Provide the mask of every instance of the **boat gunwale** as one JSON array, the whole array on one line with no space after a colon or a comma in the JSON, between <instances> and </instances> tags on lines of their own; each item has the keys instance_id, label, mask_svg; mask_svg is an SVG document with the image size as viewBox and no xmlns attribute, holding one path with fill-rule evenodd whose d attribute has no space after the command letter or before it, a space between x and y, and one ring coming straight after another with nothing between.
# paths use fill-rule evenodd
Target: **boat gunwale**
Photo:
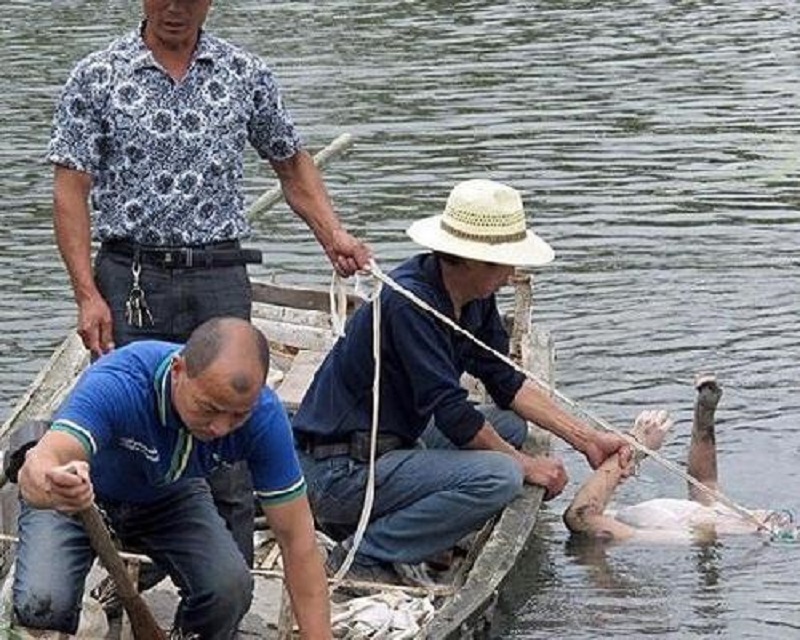
<instances>
[{"instance_id":1,"label":"boat gunwale","mask_svg":"<svg viewBox=\"0 0 800 640\"><path fill-rule=\"evenodd\" d=\"M499 514L485 542L464 575L456 576L458 587L453 595L438 597L436 614L426 629L426 637L440 640L463 637L467 630L485 632L490 626L492 609L499 593L528 544L536 522L544 491L538 487L525 485L522 494ZM54 397L58 402L89 360L76 333L71 331L55 350L21 398L0 430L0 449L7 450L15 430L31 419L42 417L31 413L52 407ZM317 312L330 312L330 292L323 288L252 281L253 303ZM4 486L0 492L0 515L3 533L13 535L16 528L16 487ZM0 578L4 578L10 568L13 549L9 546L4 548L0 565ZM542 453L550 447L548 439L534 442L531 454ZM348 295L348 313L364 302L355 296ZM7 505L13 501L12 516ZM298 324L298 332L306 327Z\"/></svg>"}]
</instances>

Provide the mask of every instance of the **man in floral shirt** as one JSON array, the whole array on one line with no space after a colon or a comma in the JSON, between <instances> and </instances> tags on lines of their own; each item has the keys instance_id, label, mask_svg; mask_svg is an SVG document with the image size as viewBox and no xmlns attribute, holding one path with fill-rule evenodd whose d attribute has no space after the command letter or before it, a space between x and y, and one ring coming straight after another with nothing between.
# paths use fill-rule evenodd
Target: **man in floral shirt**
<instances>
[{"instance_id":1,"label":"man in floral shirt","mask_svg":"<svg viewBox=\"0 0 800 640\"><path fill-rule=\"evenodd\" d=\"M321 177L308 153L304 150L270 70L260 59L201 30L212 0L143 0L144 19L140 28L79 62L69 77L56 112L48 157L54 165L54 221L57 243L69 273L78 309L78 330L87 348L96 356L135 340L149 338L183 343L194 328L211 317L226 315L250 319L251 293L245 264L261 260L258 252L242 250L239 243L250 231L244 208L242 188L243 156L247 142L275 169L290 208L307 223L339 274L350 275L369 261L369 249L343 229L333 209ZM252 502L246 470L238 469L238 476L211 479L216 501L248 560L252 554ZM91 238L102 242L92 269Z\"/></svg>"}]
</instances>

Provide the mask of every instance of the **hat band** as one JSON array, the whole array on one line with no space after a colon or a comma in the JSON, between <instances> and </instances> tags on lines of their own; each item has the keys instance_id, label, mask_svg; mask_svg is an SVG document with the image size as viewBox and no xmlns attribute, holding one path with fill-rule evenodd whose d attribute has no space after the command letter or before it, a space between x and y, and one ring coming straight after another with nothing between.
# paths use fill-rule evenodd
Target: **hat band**
<instances>
[{"instance_id":1,"label":"hat band","mask_svg":"<svg viewBox=\"0 0 800 640\"><path fill-rule=\"evenodd\" d=\"M470 233L454 228L445 221L441 219L440 224L441 228L448 233L458 238L479 242L484 242L490 244L500 244L510 242L518 242L526 239L527 235L525 230L504 235L474 234Z\"/></svg>"}]
</instances>

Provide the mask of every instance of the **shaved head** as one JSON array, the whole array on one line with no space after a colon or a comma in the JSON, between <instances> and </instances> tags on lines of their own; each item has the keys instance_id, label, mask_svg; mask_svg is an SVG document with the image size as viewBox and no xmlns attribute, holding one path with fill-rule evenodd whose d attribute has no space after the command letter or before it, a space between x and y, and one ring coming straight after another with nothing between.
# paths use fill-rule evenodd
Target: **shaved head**
<instances>
[{"instance_id":1,"label":"shaved head","mask_svg":"<svg viewBox=\"0 0 800 640\"><path fill-rule=\"evenodd\" d=\"M186 372L189 378L195 378L201 375L213 364L222 358L230 359L232 364L229 381L234 390L240 393L246 393L251 389L252 381L251 368L255 360L261 372L260 385L265 382L269 367L269 345L263 334L249 322L240 318L220 317L207 321L193 331L182 352L182 356L186 365Z\"/></svg>"}]
</instances>

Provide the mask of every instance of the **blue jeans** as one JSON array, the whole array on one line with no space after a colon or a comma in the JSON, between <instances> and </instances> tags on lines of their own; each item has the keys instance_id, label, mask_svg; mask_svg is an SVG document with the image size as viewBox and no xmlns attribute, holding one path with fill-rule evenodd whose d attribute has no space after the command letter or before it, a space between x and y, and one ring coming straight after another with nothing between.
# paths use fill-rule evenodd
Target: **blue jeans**
<instances>
[{"instance_id":1,"label":"blue jeans","mask_svg":"<svg viewBox=\"0 0 800 640\"><path fill-rule=\"evenodd\" d=\"M156 503L142 504L101 502L115 535L126 548L147 554L168 573L180 590L182 598L175 617L175 628L188 633L197 633L204 640L227 640L233 636L239 623L250 607L254 582L242 556L213 503L206 482L202 480L187 480L174 484ZM18 524L20 541L17 555L13 591L14 610L18 621L28 627L74 633L78 626L81 599L87 574L95 555L80 520L52 510L33 509L22 501Z\"/></svg>"},{"instance_id":2,"label":"blue jeans","mask_svg":"<svg viewBox=\"0 0 800 640\"><path fill-rule=\"evenodd\" d=\"M456 449L432 424L422 436L425 448L394 450L380 457L376 463L376 492L371 518L355 559L362 564L381 562L417 563L450 548L465 535L479 528L520 493L523 482L522 471L512 457L500 452ZM362 509L369 466L343 455L315 461L309 454L299 452L314 514L321 527L353 532ZM500 410L493 406L480 408L501 436L517 448L525 441L527 424L513 412Z\"/></svg>"},{"instance_id":3,"label":"blue jeans","mask_svg":"<svg viewBox=\"0 0 800 640\"><path fill-rule=\"evenodd\" d=\"M95 278L98 288L112 311L114 340L117 347L139 340L152 339L185 343L194 329L208 319L221 316L232 316L250 320L252 293L245 266L181 269L164 269L145 263L141 265L140 282L153 318L153 324L139 327L128 324L125 314L125 306L133 281L130 258L101 249L95 259ZM216 470L209 480L215 503L237 542L248 564L253 564L253 535L255 511L252 482L245 462Z\"/></svg>"}]
</instances>

